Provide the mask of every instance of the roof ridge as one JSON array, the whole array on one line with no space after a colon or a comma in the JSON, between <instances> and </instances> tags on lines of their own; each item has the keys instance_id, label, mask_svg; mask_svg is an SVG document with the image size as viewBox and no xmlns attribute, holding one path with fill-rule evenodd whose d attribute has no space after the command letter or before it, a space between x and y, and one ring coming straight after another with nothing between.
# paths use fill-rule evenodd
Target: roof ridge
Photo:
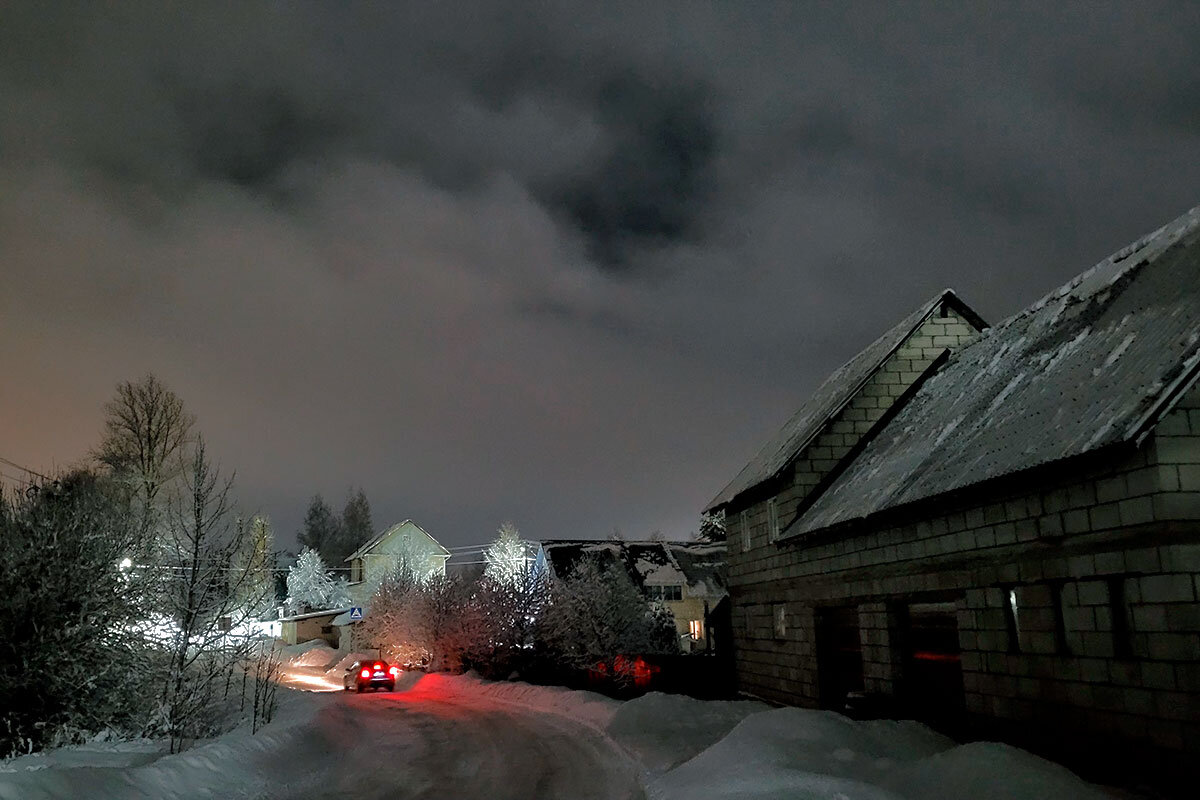
<instances>
[{"instance_id":1,"label":"roof ridge","mask_svg":"<svg viewBox=\"0 0 1200 800\"><path fill-rule=\"evenodd\" d=\"M985 330L987 323L950 288L945 288L928 299L873 340L828 375L779 429L705 507L706 512L730 502L743 493L775 477L821 433L828 421L845 407L916 330L944 303L950 303L975 327ZM857 362L877 349L881 350L869 364L869 368L848 387L826 399L826 408L820 409L819 397L828 388L836 390L840 382ZM806 420L806 416L822 410L818 416ZM884 351L881 346L890 342Z\"/></svg>"}]
</instances>

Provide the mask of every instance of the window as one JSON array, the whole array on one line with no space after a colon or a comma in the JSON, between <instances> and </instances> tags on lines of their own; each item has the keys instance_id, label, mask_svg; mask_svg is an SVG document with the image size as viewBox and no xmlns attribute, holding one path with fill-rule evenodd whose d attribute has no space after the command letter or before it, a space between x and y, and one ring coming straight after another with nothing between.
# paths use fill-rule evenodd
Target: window
<instances>
[{"instance_id":1,"label":"window","mask_svg":"<svg viewBox=\"0 0 1200 800\"><path fill-rule=\"evenodd\" d=\"M1050 586L1052 609L1054 620L1054 634L1055 652L1061 655L1070 655L1063 607L1062 590L1062 583L1053 581Z\"/></svg>"},{"instance_id":2,"label":"window","mask_svg":"<svg viewBox=\"0 0 1200 800\"><path fill-rule=\"evenodd\" d=\"M773 609L774 627L775 639L786 639L787 629L787 617L785 604L775 604Z\"/></svg>"},{"instance_id":3,"label":"window","mask_svg":"<svg viewBox=\"0 0 1200 800\"><path fill-rule=\"evenodd\" d=\"M773 497L768 500L767 510L768 514L768 531L769 541L773 542L777 541L779 534L779 522L776 498Z\"/></svg>"},{"instance_id":4,"label":"window","mask_svg":"<svg viewBox=\"0 0 1200 800\"><path fill-rule=\"evenodd\" d=\"M660 601L677 602L682 600L682 585L663 585L659 586L646 586L646 597L652 601Z\"/></svg>"},{"instance_id":5,"label":"window","mask_svg":"<svg viewBox=\"0 0 1200 800\"><path fill-rule=\"evenodd\" d=\"M1009 587L1004 590L1004 610L1006 626L1008 637L1008 651L1014 653L1021 652L1018 599L1016 587Z\"/></svg>"},{"instance_id":6,"label":"window","mask_svg":"<svg viewBox=\"0 0 1200 800\"><path fill-rule=\"evenodd\" d=\"M692 639L697 640L704 638L703 625L702 620L694 619L696 620L690 620L689 625L689 633Z\"/></svg>"},{"instance_id":7,"label":"window","mask_svg":"<svg viewBox=\"0 0 1200 800\"><path fill-rule=\"evenodd\" d=\"M1120 659L1129 659L1133 657L1127 608L1125 596L1125 581L1123 577L1111 577L1107 579L1108 589L1108 597L1112 631L1114 657Z\"/></svg>"},{"instance_id":8,"label":"window","mask_svg":"<svg viewBox=\"0 0 1200 800\"><path fill-rule=\"evenodd\" d=\"M749 522L749 515L747 510L742 510L739 516L739 525L741 533L742 551L747 553L751 548L751 542Z\"/></svg>"}]
</instances>

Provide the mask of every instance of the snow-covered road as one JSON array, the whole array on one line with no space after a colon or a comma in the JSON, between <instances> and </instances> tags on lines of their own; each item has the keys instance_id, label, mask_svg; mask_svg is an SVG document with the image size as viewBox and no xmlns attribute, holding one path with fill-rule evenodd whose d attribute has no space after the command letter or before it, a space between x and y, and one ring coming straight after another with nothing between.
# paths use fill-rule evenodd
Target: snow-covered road
<instances>
[{"instance_id":1,"label":"snow-covered road","mask_svg":"<svg viewBox=\"0 0 1200 800\"><path fill-rule=\"evenodd\" d=\"M282 692L280 716L255 737L239 731L175 756L164 756L148 763L144 753L126 761L123 754L98 750L94 759L83 758L67 767L53 759L15 772L0 772L0 800L76 799L129 800L172 798L245 798L249 800L319 800L323 798L487 798L491 800L545 798L620 800L642 797L636 762L594 726L563 714L529 708L499 697L459 691L456 682L431 676L400 692L363 694L323 691L317 671L296 670L284 683L318 690Z\"/></svg>"},{"instance_id":2,"label":"snow-covered road","mask_svg":"<svg viewBox=\"0 0 1200 800\"><path fill-rule=\"evenodd\" d=\"M263 766L276 774L293 773L260 797L283 798L486 798L522 800L545 798L620 800L642 797L636 764L606 736L587 725L557 714L530 710L500 700L447 693L444 682L424 681L405 692L337 696L322 709L314 735L300 746L303 752L287 754L287 764Z\"/></svg>"},{"instance_id":3,"label":"snow-covered road","mask_svg":"<svg viewBox=\"0 0 1200 800\"><path fill-rule=\"evenodd\" d=\"M175 756L161 755L155 742L86 745L0 762L0 800L165 800L172 798L270 800L409 798L621 800L646 797L656 800L795 800L799 798L857 800L1111 800L1103 789L1087 784L1062 767L1007 745L979 742L960 746L915 721L856 721L831 712L769 707L746 701L708 701L655 693L623 703L590 693L514 682L489 682L470 676L405 674L397 692L359 695L340 691L341 670L354 658L325 651L301 655L289 662L276 718L254 736L245 725Z\"/></svg>"}]
</instances>

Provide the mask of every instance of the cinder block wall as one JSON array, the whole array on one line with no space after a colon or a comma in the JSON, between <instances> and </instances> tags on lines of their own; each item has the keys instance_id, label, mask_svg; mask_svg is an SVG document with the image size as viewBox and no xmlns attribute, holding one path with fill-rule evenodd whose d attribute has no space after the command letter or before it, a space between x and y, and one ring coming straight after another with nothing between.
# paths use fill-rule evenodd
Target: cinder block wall
<instances>
[{"instance_id":1,"label":"cinder block wall","mask_svg":"<svg viewBox=\"0 0 1200 800\"><path fill-rule=\"evenodd\" d=\"M739 514L729 515L729 581L734 610L737 674L742 691L790 704L816 705L818 684L812 609L822 605L858 605L866 688L890 692L899 676L890 607L911 600L956 598L967 710L979 716L1042 723L1093 735L1111 733L1174 750L1200 752L1200 389L1193 389L1139 450L1025 486L1011 486L1005 495L983 496L923 518L837 537L779 544L767 542L765 500L746 509L751 548L742 552ZM1010 642L1004 608L1010 588L1017 594L1019 643ZM782 631L775 623L781 614L787 622Z\"/></svg>"}]
</instances>

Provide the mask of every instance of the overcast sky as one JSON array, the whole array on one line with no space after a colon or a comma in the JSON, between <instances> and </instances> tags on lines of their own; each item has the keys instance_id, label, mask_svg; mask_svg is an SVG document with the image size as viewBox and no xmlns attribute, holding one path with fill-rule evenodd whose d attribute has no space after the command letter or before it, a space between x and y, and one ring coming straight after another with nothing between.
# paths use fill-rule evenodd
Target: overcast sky
<instances>
[{"instance_id":1,"label":"overcast sky","mask_svg":"<svg viewBox=\"0 0 1200 800\"><path fill-rule=\"evenodd\" d=\"M1200 4L1086 3L1064 12L1013 6L763 3L552 3L452 11L431 3L120 3L61 4L3 3L0 33L0 456L41 471L78 463L98 441L103 405L117 382L153 372L184 398L247 509L267 512L288 547L310 497L319 491L339 510L350 487L364 487L379 526L411 517L449 546L485 541L508 519L530 537L689 536L703 507L828 373L942 287L951 286L988 321L1005 318L1129 241L1200 202Z\"/></svg>"}]
</instances>

